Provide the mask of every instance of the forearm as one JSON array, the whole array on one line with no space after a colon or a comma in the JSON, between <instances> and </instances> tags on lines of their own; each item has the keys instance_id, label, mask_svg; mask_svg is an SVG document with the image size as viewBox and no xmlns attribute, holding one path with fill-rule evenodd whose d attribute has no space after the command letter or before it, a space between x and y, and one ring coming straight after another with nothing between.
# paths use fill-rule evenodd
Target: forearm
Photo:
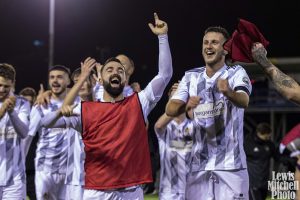
<instances>
[{"instance_id":1,"label":"forearm","mask_svg":"<svg viewBox=\"0 0 300 200\"><path fill-rule=\"evenodd\" d=\"M81 75L78 81L70 90L66 96L63 103L63 106L67 105L71 105L73 104L75 99L78 95L79 91L83 85L87 77L83 77Z\"/></svg>"},{"instance_id":2,"label":"forearm","mask_svg":"<svg viewBox=\"0 0 300 200\"><path fill-rule=\"evenodd\" d=\"M164 113L158 120L155 124L155 126L154 127L156 132L159 133L163 133L169 123L172 121L173 117L170 117L165 114L167 113Z\"/></svg>"},{"instance_id":3,"label":"forearm","mask_svg":"<svg viewBox=\"0 0 300 200\"><path fill-rule=\"evenodd\" d=\"M173 73L172 63L172 59L169 44L168 39L168 35L166 34L162 35L160 35L158 36L159 42L159 70L158 74L163 78L166 84L167 85L171 78Z\"/></svg>"},{"instance_id":4,"label":"forearm","mask_svg":"<svg viewBox=\"0 0 300 200\"><path fill-rule=\"evenodd\" d=\"M27 136L29 129L29 127L21 120L20 119L18 116L18 114L14 111L10 112L8 112L9 117L12 124L16 132L21 138L25 138Z\"/></svg>"},{"instance_id":5,"label":"forearm","mask_svg":"<svg viewBox=\"0 0 300 200\"><path fill-rule=\"evenodd\" d=\"M55 112L52 112L44 116L41 120L41 125L47 128L65 128L66 126L66 124L64 120L58 111L53 111Z\"/></svg>"},{"instance_id":6,"label":"forearm","mask_svg":"<svg viewBox=\"0 0 300 200\"><path fill-rule=\"evenodd\" d=\"M6 110L2 107L0 109L0 121L2 119L5 114Z\"/></svg>"},{"instance_id":7,"label":"forearm","mask_svg":"<svg viewBox=\"0 0 300 200\"><path fill-rule=\"evenodd\" d=\"M176 117L185 112L186 112L186 103L180 100L171 99L167 104L165 113L166 113L167 116L172 117Z\"/></svg>"},{"instance_id":8,"label":"forearm","mask_svg":"<svg viewBox=\"0 0 300 200\"><path fill-rule=\"evenodd\" d=\"M286 98L296 103L300 104L300 87L298 83L293 79L289 76L285 74L275 66L273 64L269 67L265 67L264 70L268 77L274 85L275 89L280 93Z\"/></svg>"},{"instance_id":9,"label":"forearm","mask_svg":"<svg viewBox=\"0 0 300 200\"><path fill-rule=\"evenodd\" d=\"M249 98L248 94L247 94L243 92L237 92L232 90L226 94L227 98L236 106L240 108L247 108L249 103Z\"/></svg>"},{"instance_id":10,"label":"forearm","mask_svg":"<svg viewBox=\"0 0 300 200\"><path fill-rule=\"evenodd\" d=\"M145 90L145 91L147 95L151 101L156 102L158 102L162 96L166 87L170 80L173 74L172 63L171 55L168 42L168 39L167 35L160 35L159 38L159 67L158 75L155 76L148 85ZM153 94L154 100L152 97Z\"/></svg>"}]
</instances>

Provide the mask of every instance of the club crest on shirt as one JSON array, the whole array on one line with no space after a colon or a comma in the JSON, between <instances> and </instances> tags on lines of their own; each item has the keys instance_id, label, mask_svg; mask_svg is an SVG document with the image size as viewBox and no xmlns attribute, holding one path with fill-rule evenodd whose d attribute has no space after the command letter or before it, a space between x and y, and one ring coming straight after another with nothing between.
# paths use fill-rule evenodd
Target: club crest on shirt
<instances>
[{"instance_id":1,"label":"club crest on shirt","mask_svg":"<svg viewBox=\"0 0 300 200\"><path fill-rule=\"evenodd\" d=\"M243 77L242 80L245 84L249 85L249 79L247 77Z\"/></svg>"},{"instance_id":2,"label":"club crest on shirt","mask_svg":"<svg viewBox=\"0 0 300 200\"><path fill-rule=\"evenodd\" d=\"M223 114L225 109L225 102L222 100L220 100L213 103L209 103L199 104L194 110L194 114L195 118L202 119L218 116Z\"/></svg>"}]
</instances>

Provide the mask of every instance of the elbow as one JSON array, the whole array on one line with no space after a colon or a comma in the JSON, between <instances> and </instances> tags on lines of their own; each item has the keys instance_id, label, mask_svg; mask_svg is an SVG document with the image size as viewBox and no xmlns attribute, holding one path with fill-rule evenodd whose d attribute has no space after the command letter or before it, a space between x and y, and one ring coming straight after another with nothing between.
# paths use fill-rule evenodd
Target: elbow
<instances>
[{"instance_id":1,"label":"elbow","mask_svg":"<svg viewBox=\"0 0 300 200\"><path fill-rule=\"evenodd\" d=\"M170 100L167 104L165 111L166 115L170 117L176 117L182 113L184 113L185 109L185 103L183 101L179 100Z\"/></svg>"},{"instance_id":2,"label":"elbow","mask_svg":"<svg viewBox=\"0 0 300 200\"><path fill-rule=\"evenodd\" d=\"M176 117L177 115L177 114L176 110L171 108L171 106L167 105L165 111L166 115L170 117Z\"/></svg>"},{"instance_id":3,"label":"elbow","mask_svg":"<svg viewBox=\"0 0 300 200\"><path fill-rule=\"evenodd\" d=\"M295 102L297 99L297 94L293 92L289 92L284 95L287 100Z\"/></svg>"},{"instance_id":4,"label":"elbow","mask_svg":"<svg viewBox=\"0 0 300 200\"><path fill-rule=\"evenodd\" d=\"M249 104L249 102L244 102L242 103L237 107L239 107L244 109L248 108Z\"/></svg>"},{"instance_id":5,"label":"elbow","mask_svg":"<svg viewBox=\"0 0 300 200\"><path fill-rule=\"evenodd\" d=\"M156 132L160 132L163 128L161 124L157 123L154 125L154 128Z\"/></svg>"}]
</instances>

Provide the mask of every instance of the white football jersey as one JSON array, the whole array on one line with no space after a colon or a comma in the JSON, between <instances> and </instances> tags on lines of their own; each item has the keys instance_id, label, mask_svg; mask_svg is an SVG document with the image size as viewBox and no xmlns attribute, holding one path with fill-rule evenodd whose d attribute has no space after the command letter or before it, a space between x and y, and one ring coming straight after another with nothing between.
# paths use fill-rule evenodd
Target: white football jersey
<instances>
[{"instance_id":1,"label":"white football jersey","mask_svg":"<svg viewBox=\"0 0 300 200\"><path fill-rule=\"evenodd\" d=\"M21 179L25 184L25 159L22 142L21 143L22 138L17 134L7 112L6 112L4 116L0 119L0 172L1 170L0 177L0 186L4 186L8 185L13 184L14 179ZM29 126L30 105L28 101L22 97L16 96L16 102L14 110L18 115L19 119L27 126ZM2 102L0 102L0 107L2 106Z\"/></svg>"},{"instance_id":2,"label":"white football jersey","mask_svg":"<svg viewBox=\"0 0 300 200\"><path fill-rule=\"evenodd\" d=\"M218 91L217 84L218 79L227 79L231 89L238 92L244 92L250 95L252 88L249 78L245 70L239 65L230 67L225 65L211 77L207 77L205 67L200 68L196 68L186 72L179 85L177 92L173 95L172 99L178 99L187 102L189 96L201 96L200 104L194 110L194 117L199 127L195 136L195 144L192 153L192 171L207 170L226 170L246 168L246 159L243 147L243 127L244 109L236 106L222 93Z\"/></svg>"}]
</instances>

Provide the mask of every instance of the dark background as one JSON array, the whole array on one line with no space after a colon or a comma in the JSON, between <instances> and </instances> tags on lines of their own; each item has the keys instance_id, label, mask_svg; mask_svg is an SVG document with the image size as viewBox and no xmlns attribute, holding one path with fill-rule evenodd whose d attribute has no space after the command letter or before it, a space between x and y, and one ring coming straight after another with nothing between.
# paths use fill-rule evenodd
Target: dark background
<instances>
[{"instance_id":1,"label":"dark background","mask_svg":"<svg viewBox=\"0 0 300 200\"><path fill-rule=\"evenodd\" d=\"M282 57L299 56L300 32L300 6L298 1L281 1L235 0L231 1L213 0L207 1L195 0L74 0L56 0L55 47L54 63L66 65L72 69L79 67L79 63L88 56L93 56L103 63L101 59L121 53L129 55L135 61L136 69L131 81L139 81L143 88L157 74L158 52L157 40L148 27L148 22L153 22L153 12L157 12L160 18L169 24L169 40L172 52L174 72L172 81L179 80L187 69L203 65L201 50L202 39L204 30L210 25L221 25L228 29L231 34L236 27L238 18L243 18L256 24L270 42L268 49L268 55L272 57ZM16 68L17 74L16 93L26 86L31 86L38 90L40 82L47 86L49 0L0 0L0 62L12 63ZM165 96L156 109L156 115L160 115L164 108L166 98Z\"/></svg>"},{"instance_id":2,"label":"dark background","mask_svg":"<svg viewBox=\"0 0 300 200\"><path fill-rule=\"evenodd\" d=\"M110 47L110 53L103 53L106 57L120 53L128 54L136 63L136 72L131 80L138 81L145 86L157 72L157 40L148 27L147 22L153 22L153 12L156 11L161 19L169 23L169 39L172 52L174 68L174 80L181 78L185 70L195 66L202 66L201 46L203 33L208 26L215 25L225 26L230 33L236 28L238 18L243 18L256 24L271 43L268 49L268 54L273 57L298 56L299 52L300 36L299 23L300 15L300 4L295 1L262 1L254 0L239 1L235 0L231 1L213 0L208 1L194 0L95 0L56 0L55 47L55 64L63 64L73 69L79 67L79 63L88 55L100 59L102 49ZM0 62L7 62L15 65L17 72L17 91L26 86L31 86L37 89L40 82L46 84L47 80L48 50L48 40L49 0L0 0Z\"/></svg>"},{"instance_id":3,"label":"dark background","mask_svg":"<svg viewBox=\"0 0 300 200\"><path fill-rule=\"evenodd\" d=\"M147 24L153 21L153 13L157 12L160 18L169 24L169 40L172 52L174 73L172 82L179 80L187 69L203 65L201 50L202 39L204 31L208 26L220 25L228 29L231 34L234 30L240 17L256 24L270 42L268 49L268 55L272 57L299 57L300 33L300 1L228 0L210 0L206 1L200 0L56 0L55 41L55 49L54 64L62 64L74 69L80 66L80 62L88 56L94 57L101 62L106 58L123 52L134 60L136 69L131 81L138 81L143 88L156 74L158 70L158 44L157 39L149 29ZM0 0L0 62L6 62L14 65L17 72L16 92L18 93L22 88L29 86L38 90L40 82L47 86L48 51L49 0ZM253 129L260 120L270 122L270 113L249 114L245 114L245 125L253 121ZM167 99L166 94L149 117L151 133L155 121L164 111L164 107ZM299 122L299 113L286 115L287 131ZM156 140L154 134L149 134L149 139L154 141L154 147L151 145L152 158L158 160ZM279 131L279 117L283 115L280 111L275 117L274 124ZM262 88L267 88L266 84L262 84ZM275 134L275 140L281 141ZM252 94L251 100L256 95Z\"/></svg>"}]
</instances>

